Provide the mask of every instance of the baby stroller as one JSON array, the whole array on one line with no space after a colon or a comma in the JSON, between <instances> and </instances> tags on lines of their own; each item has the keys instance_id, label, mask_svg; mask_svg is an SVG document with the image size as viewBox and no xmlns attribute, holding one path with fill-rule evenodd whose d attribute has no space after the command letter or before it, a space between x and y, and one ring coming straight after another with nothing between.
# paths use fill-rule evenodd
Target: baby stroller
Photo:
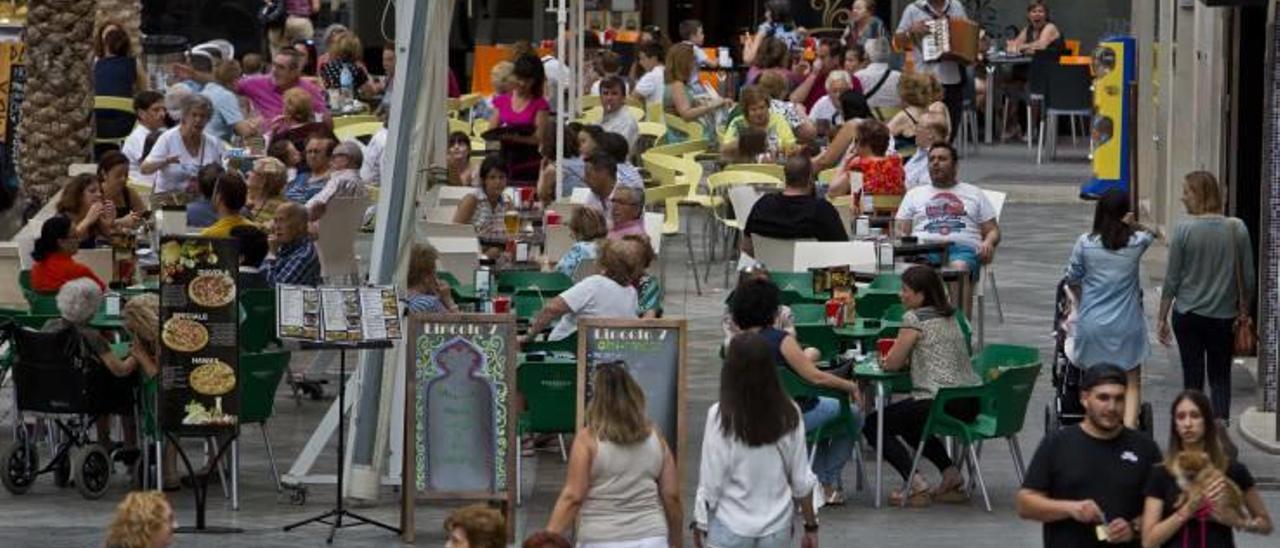
<instances>
[{"instance_id":1,"label":"baby stroller","mask_svg":"<svg viewBox=\"0 0 1280 548\"><path fill-rule=\"evenodd\" d=\"M14 441L0 452L0 481L11 494L23 494L30 490L37 476L52 472L56 486L64 487L72 482L83 497L93 500L101 497L109 486L114 458L105 447L91 441L90 434L97 416L122 412L132 405L132 392L128 380L115 377L87 348L78 330L72 327L56 332L40 332L7 323L0 330L12 346L14 358L12 368L15 402ZM42 421L45 426L51 458L42 468L38 454L38 427ZM37 421L29 425L24 419L24 413L38 413Z\"/></svg>"},{"instance_id":2,"label":"baby stroller","mask_svg":"<svg viewBox=\"0 0 1280 548\"><path fill-rule=\"evenodd\" d=\"M1072 363L1069 357L1069 347L1073 334L1075 305L1074 298L1069 289L1067 281L1064 279L1058 283L1055 294L1055 300L1053 332L1055 342L1052 366L1052 381L1055 391L1052 401L1046 405L1044 415L1045 436L1062 427L1083 422L1084 410L1080 400L1080 386L1083 370ZM1152 405L1148 402L1143 402L1140 407L1139 416L1139 430L1152 436L1153 424Z\"/></svg>"}]
</instances>

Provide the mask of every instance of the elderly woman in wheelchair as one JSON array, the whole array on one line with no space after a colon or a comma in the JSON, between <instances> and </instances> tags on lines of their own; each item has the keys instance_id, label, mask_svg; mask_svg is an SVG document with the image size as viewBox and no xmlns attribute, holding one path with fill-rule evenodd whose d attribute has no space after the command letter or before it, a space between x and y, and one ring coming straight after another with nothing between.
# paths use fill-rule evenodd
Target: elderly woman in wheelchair
<instances>
[{"instance_id":1,"label":"elderly woman in wheelchair","mask_svg":"<svg viewBox=\"0 0 1280 548\"><path fill-rule=\"evenodd\" d=\"M122 360L113 353L110 344L101 333L88 325L102 303L103 293L97 282L89 278L80 278L66 283L59 289L56 299L60 317L48 320L41 330L47 332L58 332L72 327L80 333L84 351L104 366L116 377L129 377L139 366L139 360L132 355ZM111 422L105 417L99 417L96 423L99 442L109 447ZM127 449L136 449L136 431L130 427L124 427L125 445ZM126 425L133 423L129 420Z\"/></svg>"}]
</instances>

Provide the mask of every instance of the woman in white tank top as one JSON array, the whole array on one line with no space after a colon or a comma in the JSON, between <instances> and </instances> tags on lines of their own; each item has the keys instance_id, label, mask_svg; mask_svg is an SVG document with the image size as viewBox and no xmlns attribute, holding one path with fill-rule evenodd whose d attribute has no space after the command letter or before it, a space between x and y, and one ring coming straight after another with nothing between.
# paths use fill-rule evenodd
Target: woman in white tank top
<instances>
[{"instance_id":1,"label":"woman in white tank top","mask_svg":"<svg viewBox=\"0 0 1280 548\"><path fill-rule=\"evenodd\" d=\"M643 391L626 370L623 361L598 364L593 377L593 397L587 406L586 425L574 439L565 485L546 528L552 532L565 533L577 517L577 546L595 548L664 548L681 546L683 517L679 499L679 486L674 459L663 438L645 417L645 403Z\"/></svg>"}]
</instances>

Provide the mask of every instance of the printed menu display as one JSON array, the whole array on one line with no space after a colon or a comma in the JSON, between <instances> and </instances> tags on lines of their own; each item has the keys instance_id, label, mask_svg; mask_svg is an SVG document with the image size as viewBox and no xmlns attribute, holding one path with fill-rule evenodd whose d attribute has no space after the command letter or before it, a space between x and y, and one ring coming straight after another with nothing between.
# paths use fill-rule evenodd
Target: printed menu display
<instances>
[{"instance_id":1,"label":"printed menu display","mask_svg":"<svg viewBox=\"0 0 1280 548\"><path fill-rule=\"evenodd\" d=\"M321 343L328 342L352 343L401 339L401 322L402 312L395 288L390 286L350 287L317 287L282 285L277 288L277 314L278 334L283 338Z\"/></svg>"},{"instance_id":2,"label":"printed menu display","mask_svg":"<svg viewBox=\"0 0 1280 548\"><path fill-rule=\"evenodd\" d=\"M162 429L184 435L208 435L238 428L239 395L238 368L238 307L235 275L238 269L238 248L234 240L165 235L161 240L160 327L159 362L161 369L159 411Z\"/></svg>"}]
</instances>

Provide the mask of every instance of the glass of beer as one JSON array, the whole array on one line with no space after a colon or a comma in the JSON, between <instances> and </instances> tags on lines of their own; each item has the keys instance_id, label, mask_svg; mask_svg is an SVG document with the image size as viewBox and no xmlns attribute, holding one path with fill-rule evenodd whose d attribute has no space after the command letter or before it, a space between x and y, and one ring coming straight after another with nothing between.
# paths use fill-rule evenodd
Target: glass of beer
<instances>
[{"instance_id":1,"label":"glass of beer","mask_svg":"<svg viewBox=\"0 0 1280 548\"><path fill-rule=\"evenodd\" d=\"M504 216L505 229L508 234L513 235L517 233L519 228L519 222L520 220L518 212L514 211L507 211Z\"/></svg>"}]
</instances>

